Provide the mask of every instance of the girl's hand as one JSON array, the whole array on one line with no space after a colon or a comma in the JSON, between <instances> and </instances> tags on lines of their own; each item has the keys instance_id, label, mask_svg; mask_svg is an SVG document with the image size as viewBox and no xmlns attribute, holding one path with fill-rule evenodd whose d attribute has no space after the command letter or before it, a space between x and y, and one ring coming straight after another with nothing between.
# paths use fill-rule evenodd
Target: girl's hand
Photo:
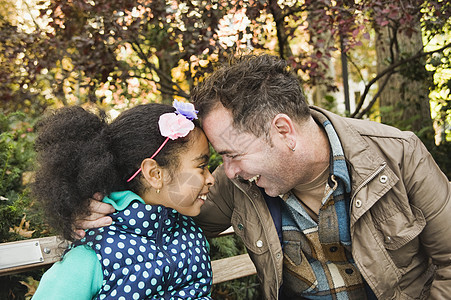
<instances>
[{"instance_id":1,"label":"girl's hand","mask_svg":"<svg viewBox=\"0 0 451 300\"><path fill-rule=\"evenodd\" d=\"M104 196L100 193L95 193L91 199L90 197L90 202L89 207L91 214L85 218L76 221L76 225L75 232L77 237L82 238L86 235L84 230L93 228L97 228L106 226L111 225L112 221L111 217L107 216L107 215L112 213L116 210L109 204L101 202Z\"/></svg>"}]
</instances>

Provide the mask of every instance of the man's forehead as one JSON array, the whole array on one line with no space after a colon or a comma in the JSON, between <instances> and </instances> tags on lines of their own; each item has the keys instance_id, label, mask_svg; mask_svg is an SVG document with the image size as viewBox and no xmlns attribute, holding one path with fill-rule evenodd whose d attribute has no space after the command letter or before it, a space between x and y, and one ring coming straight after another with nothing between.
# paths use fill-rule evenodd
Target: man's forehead
<instances>
[{"instance_id":1,"label":"man's forehead","mask_svg":"<svg viewBox=\"0 0 451 300\"><path fill-rule=\"evenodd\" d=\"M235 131L230 113L225 109L217 109L211 112L207 115L205 117L202 121L202 126L209 140L215 140L217 137L222 136L230 135L230 131L231 132Z\"/></svg>"},{"instance_id":2,"label":"man's forehead","mask_svg":"<svg viewBox=\"0 0 451 300\"><path fill-rule=\"evenodd\" d=\"M213 119L223 121L230 123L232 122L232 112L228 109L223 106L223 105L219 102L211 108L202 118L204 121L208 119Z\"/></svg>"},{"instance_id":3,"label":"man's forehead","mask_svg":"<svg viewBox=\"0 0 451 300\"><path fill-rule=\"evenodd\" d=\"M231 112L222 105L218 106L204 117L203 124L203 129L216 152L221 155L243 154L257 138L249 133L245 133L238 129L234 126Z\"/></svg>"}]
</instances>

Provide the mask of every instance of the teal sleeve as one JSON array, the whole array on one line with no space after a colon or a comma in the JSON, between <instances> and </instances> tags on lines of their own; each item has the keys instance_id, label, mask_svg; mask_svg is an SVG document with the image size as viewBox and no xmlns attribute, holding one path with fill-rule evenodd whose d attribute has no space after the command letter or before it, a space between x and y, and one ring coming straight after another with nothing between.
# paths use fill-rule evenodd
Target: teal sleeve
<instances>
[{"instance_id":1,"label":"teal sleeve","mask_svg":"<svg viewBox=\"0 0 451 300\"><path fill-rule=\"evenodd\" d=\"M92 299L102 287L103 278L101 265L94 250L84 246L79 246L67 252L62 261L57 262L48 270L44 273L37 290L32 299L37 300L45 299L48 300L65 299L70 300L70 299L77 300Z\"/></svg>"}]
</instances>

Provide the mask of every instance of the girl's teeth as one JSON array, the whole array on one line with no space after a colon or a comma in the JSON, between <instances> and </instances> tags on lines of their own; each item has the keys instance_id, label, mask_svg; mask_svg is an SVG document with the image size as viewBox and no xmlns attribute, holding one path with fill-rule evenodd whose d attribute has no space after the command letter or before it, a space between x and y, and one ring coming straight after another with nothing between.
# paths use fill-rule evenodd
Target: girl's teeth
<instances>
[{"instance_id":1,"label":"girl's teeth","mask_svg":"<svg viewBox=\"0 0 451 300\"><path fill-rule=\"evenodd\" d=\"M203 200L206 200L207 198L207 196L205 195L200 195L199 198Z\"/></svg>"}]
</instances>

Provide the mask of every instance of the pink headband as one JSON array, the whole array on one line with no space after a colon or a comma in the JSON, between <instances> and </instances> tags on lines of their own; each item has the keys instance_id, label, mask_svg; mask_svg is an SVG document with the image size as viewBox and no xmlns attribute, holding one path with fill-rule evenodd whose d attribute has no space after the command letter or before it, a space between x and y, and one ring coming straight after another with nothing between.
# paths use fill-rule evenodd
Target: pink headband
<instances>
[{"instance_id":1,"label":"pink headband","mask_svg":"<svg viewBox=\"0 0 451 300\"><path fill-rule=\"evenodd\" d=\"M165 141L161 145L149 159L153 159L161 150L168 141L170 139L174 140L180 137L185 137L195 127L192 121L193 119L197 119L197 115L198 111L195 108L193 104L181 102L174 100L173 107L177 110L173 113L166 113L161 115L158 122L161 135L166 137ZM140 173L142 169L140 168L126 181L129 182L132 180Z\"/></svg>"}]
</instances>

